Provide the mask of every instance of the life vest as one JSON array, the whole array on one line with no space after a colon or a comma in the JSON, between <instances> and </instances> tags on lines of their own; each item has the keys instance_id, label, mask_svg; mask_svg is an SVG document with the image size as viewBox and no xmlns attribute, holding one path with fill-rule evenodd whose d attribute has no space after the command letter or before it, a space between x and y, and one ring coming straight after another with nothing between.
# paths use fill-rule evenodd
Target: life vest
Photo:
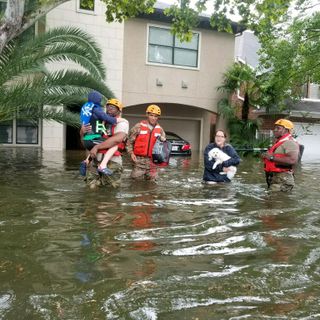
<instances>
[{"instance_id":1,"label":"life vest","mask_svg":"<svg viewBox=\"0 0 320 320\"><path fill-rule=\"evenodd\" d=\"M109 126L110 130L107 130L107 134L104 134L102 137L107 140L110 137L114 135L114 132L116 125L117 124ZM118 144L118 150L112 155L115 156L121 156L123 151L125 150L125 144L126 143L122 142ZM104 150L99 150L99 153L105 154L106 153L108 149L102 149Z\"/></svg>"},{"instance_id":2,"label":"life vest","mask_svg":"<svg viewBox=\"0 0 320 320\"><path fill-rule=\"evenodd\" d=\"M264 159L264 170L267 172L284 172L293 171L293 166L291 165L277 164L273 161L266 159ZM270 148L266 151L270 154L272 154L278 158L284 158L286 154L274 154L274 151L281 145L286 141L291 140L295 142L296 142L294 138L292 137L290 133L288 133L283 136L277 140L275 144Z\"/></svg>"},{"instance_id":3,"label":"life vest","mask_svg":"<svg viewBox=\"0 0 320 320\"><path fill-rule=\"evenodd\" d=\"M157 124L156 125L151 131L149 127L147 121L141 121L140 124L140 131L135 141L133 150L135 155L139 156L148 157L152 158L152 150L157 138L161 135L161 126Z\"/></svg>"}]
</instances>

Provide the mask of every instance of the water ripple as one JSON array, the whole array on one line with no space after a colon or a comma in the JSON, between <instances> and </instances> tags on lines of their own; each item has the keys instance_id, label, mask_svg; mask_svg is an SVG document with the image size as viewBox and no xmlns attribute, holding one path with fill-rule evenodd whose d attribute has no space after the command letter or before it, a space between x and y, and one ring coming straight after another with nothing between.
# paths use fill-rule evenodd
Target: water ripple
<instances>
[{"instance_id":1,"label":"water ripple","mask_svg":"<svg viewBox=\"0 0 320 320\"><path fill-rule=\"evenodd\" d=\"M231 228L227 226L215 226L211 227L210 224L217 222L212 220L208 220L203 222L191 225L183 226L174 226L159 228L152 228L125 233L122 233L116 236L115 235L115 239L125 241L135 241L148 240L169 239L207 236L213 234L226 232L231 230ZM189 232L192 231L192 233Z\"/></svg>"},{"instance_id":2,"label":"water ripple","mask_svg":"<svg viewBox=\"0 0 320 320\"><path fill-rule=\"evenodd\" d=\"M255 248L245 248L241 247L233 248L224 248L233 244L237 244L244 241L247 238L244 236L237 236L228 238L223 241L216 243L204 244L196 246L181 249L173 250L164 250L162 253L164 254L182 256L194 255L223 254L233 254L237 253L255 251Z\"/></svg>"}]
</instances>

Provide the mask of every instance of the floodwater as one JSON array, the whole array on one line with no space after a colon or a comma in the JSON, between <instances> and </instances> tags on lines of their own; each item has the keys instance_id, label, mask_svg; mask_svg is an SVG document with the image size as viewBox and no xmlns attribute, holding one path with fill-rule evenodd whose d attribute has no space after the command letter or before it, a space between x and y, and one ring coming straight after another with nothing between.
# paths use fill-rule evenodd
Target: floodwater
<instances>
[{"instance_id":1,"label":"floodwater","mask_svg":"<svg viewBox=\"0 0 320 320\"><path fill-rule=\"evenodd\" d=\"M0 271L0 319L47 319L139 319L199 319L320 319L320 249L319 245L320 225L320 198L319 194L320 160L303 160L296 173L297 186L291 194L270 194L266 192L261 162L256 158L243 158L235 180L230 184L215 186L201 185L202 161L198 155L188 158L172 158L169 167L162 169L158 184L145 182L135 183L129 179L129 164L125 165L124 180L119 190L110 189L88 190L78 175L78 166L84 152L43 152L36 149L2 148L0 155L1 176L0 181L0 234L1 238Z\"/></svg>"}]
</instances>

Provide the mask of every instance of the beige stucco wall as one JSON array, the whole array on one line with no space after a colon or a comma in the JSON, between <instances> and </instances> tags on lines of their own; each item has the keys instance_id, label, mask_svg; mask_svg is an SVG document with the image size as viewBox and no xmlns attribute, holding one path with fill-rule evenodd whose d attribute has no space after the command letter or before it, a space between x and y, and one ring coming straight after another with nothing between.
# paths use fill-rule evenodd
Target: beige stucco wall
<instances>
[{"instance_id":1,"label":"beige stucco wall","mask_svg":"<svg viewBox=\"0 0 320 320\"><path fill-rule=\"evenodd\" d=\"M164 26L168 28L168 24L141 19L132 19L124 23L124 36L123 100L125 107L125 114L137 114L137 106L141 106L139 110L141 114L146 109L140 105L152 103L158 103L162 110L162 119L166 119L168 130L177 132L187 139L189 133L188 121L193 118L201 123L197 141L192 141L195 150L203 150L210 140L210 131L212 127L212 112L217 113L217 104L223 95L216 88L221 85L222 76L228 66L234 62L234 35L202 29L195 29L200 35L200 53L199 68L195 69L147 64L147 49L148 25ZM176 121L171 121L172 125L170 127L170 119L180 117L181 125ZM218 127L224 127L224 119L218 119ZM157 79L164 85L156 86ZM188 88L182 88L182 82L187 84Z\"/></svg>"},{"instance_id":2,"label":"beige stucco wall","mask_svg":"<svg viewBox=\"0 0 320 320\"><path fill-rule=\"evenodd\" d=\"M147 64L146 60L147 48L147 28L149 21L141 19L132 19L125 22L124 29L124 58L123 81L123 102L127 106L150 102L151 101L176 103L196 106L213 112L217 112L217 103L220 98L220 93L217 92L217 88L221 83L221 78L222 74L233 61L234 53L234 35L206 30L195 30L201 33L200 44L200 66L199 70L186 69L161 65L157 66ZM162 88L156 85L157 78L163 83ZM181 87L182 80L189 86L186 89ZM169 26L157 22L151 24L158 25Z\"/></svg>"},{"instance_id":3,"label":"beige stucco wall","mask_svg":"<svg viewBox=\"0 0 320 320\"><path fill-rule=\"evenodd\" d=\"M47 29L62 26L73 26L78 27L90 34L102 50L103 62L107 70L106 83L119 99L122 97L122 81L123 53L123 29L124 25L119 23L107 23L105 20L105 5L100 1L95 1L95 13L86 13L77 10L77 0L71 0L50 11L46 17L46 25Z\"/></svg>"}]
</instances>

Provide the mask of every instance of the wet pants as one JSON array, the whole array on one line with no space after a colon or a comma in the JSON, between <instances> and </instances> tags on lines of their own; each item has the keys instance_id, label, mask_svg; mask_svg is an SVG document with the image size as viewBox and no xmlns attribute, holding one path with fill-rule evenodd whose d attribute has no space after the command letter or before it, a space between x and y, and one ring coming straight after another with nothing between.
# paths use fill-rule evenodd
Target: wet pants
<instances>
[{"instance_id":1,"label":"wet pants","mask_svg":"<svg viewBox=\"0 0 320 320\"><path fill-rule=\"evenodd\" d=\"M113 171L113 174L109 176L108 175L104 175L98 172L97 170L99 163L95 158L88 166L85 181L88 186L93 189L100 186L111 186L115 188L119 187L121 182L121 175L123 171L123 167L118 163L111 161L108 162L108 168Z\"/></svg>"},{"instance_id":2,"label":"wet pants","mask_svg":"<svg viewBox=\"0 0 320 320\"><path fill-rule=\"evenodd\" d=\"M269 190L273 191L277 191L288 192L292 190L294 186L295 185L293 172L287 171L289 172L266 172L266 180L268 187Z\"/></svg>"},{"instance_id":3,"label":"wet pants","mask_svg":"<svg viewBox=\"0 0 320 320\"><path fill-rule=\"evenodd\" d=\"M137 156L137 161L133 165L133 169L131 173L131 178L135 179L156 180L158 176L157 167L157 165L152 162L151 158L147 157L145 157Z\"/></svg>"}]
</instances>

